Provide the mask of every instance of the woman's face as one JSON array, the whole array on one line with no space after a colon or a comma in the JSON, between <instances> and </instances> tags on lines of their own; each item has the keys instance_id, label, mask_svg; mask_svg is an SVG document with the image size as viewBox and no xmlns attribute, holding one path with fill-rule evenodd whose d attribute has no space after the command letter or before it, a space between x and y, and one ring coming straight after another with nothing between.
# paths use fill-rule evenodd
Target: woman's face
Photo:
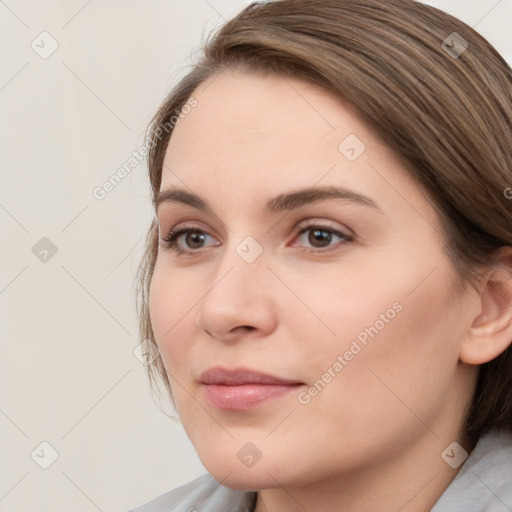
<instances>
[{"instance_id":1,"label":"woman's face","mask_svg":"<svg viewBox=\"0 0 512 512\"><path fill-rule=\"evenodd\" d=\"M443 251L444 240L437 211L392 152L378 141L354 110L322 88L294 79L239 72L224 72L194 92L195 105L177 124L165 155L158 218L162 240L173 229L188 229L173 241L182 254L160 245L151 287L150 302L151 321L172 388L178 414L206 469L227 486L251 489L307 483L390 464L412 450L436 446L429 457L439 459L442 449L458 438L462 417L471 395L475 371L459 362L459 349L478 304L470 295L460 297L455 293L453 269Z\"/></svg>"}]
</instances>

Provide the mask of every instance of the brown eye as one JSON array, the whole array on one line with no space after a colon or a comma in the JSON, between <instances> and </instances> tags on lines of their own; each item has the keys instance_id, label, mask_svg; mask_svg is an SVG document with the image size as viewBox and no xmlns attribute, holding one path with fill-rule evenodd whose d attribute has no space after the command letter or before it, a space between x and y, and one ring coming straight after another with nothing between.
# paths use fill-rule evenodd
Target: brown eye
<instances>
[{"instance_id":1,"label":"brown eye","mask_svg":"<svg viewBox=\"0 0 512 512\"><path fill-rule=\"evenodd\" d=\"M338 246L353 241L353 238L339 231L326 226L312 224L302 227L297 238L298 239L303 241L302 245L306 245L305 249L311 252L322 252L328 250L334 249Z\"/></svg>"},{"instance_id":2,"label":"brown eye","mask_svg":"<svg viewBox=\"0 0 512 512\"><path fill-rule=\"evenodd\" d=\"M313 230L309 230L308 242L314 247L321 248L329 245L332 239L333 235L330 231L325 230L321 229L315 229Z\"/></svg>"},{"instance_id":3,"label":"brown eye","mask_svg":"<svg viewBox=\"0 0 512 512\"><path fill-rule=\"evenodd\" d=\"M191 231L187 231L189 232L184 233L184 239L186 247L194 249L200 248L200 244L203 243L207 234L203 232Z\"/></svg>"},{"instance_id":4,"label":"brown eye","mask_svg":"<svg viewBox=\"0 0 512 512\"><path fill-rule=\"evenodd\" d=\"M161 244L166 249L181 254L191 254L205 247L206 238L209 237L214 238L206 232L200 229L191 227L185 227L171 230L167 237L161 239Z\"/></svg>"}]
</instances>

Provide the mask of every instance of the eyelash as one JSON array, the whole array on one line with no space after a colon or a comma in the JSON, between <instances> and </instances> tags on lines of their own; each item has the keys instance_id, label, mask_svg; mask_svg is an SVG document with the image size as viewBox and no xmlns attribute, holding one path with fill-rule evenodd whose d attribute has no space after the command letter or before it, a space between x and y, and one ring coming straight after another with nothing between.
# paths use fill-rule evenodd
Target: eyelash
<instances>
[{"instance_id":1,"label":"eyelash","mask_svg":"<svg viewBox=\"0 0 512 512\"><path fill-rule=\"evenodd\" d=\"M197 234L212 236L205 231L196 226L189 226L185 227L172 229L165 238L161 238L161 244L164 249L171 251L177 254L177 255L192 256L199 252L201 248L199 249L187 251L179 248L177 241L181 235L191 233L199 233ZM354 238L339 231L331 228L327 226L315 223L313 223L301 226L297 237L308 231L315 230L326 232L331 235L335 235L339 237L343 240L343 244L351 242L355 239ZM317 249L306 248L304 251L312 253L320 253L333 251L332 246L327 246L329 247Z\"/></svg>"}]
</instances>

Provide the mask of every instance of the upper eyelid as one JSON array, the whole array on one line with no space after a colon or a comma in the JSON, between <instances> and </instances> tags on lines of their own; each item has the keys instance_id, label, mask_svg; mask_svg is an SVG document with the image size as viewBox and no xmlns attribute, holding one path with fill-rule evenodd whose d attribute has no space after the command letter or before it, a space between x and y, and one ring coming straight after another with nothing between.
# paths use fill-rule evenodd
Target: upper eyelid
<instances>
[{"instance_id":1,"label":"upper eyelid","mask_svg":"<svg viewBox=\"0 0 512 512\"><path fill-rule=\"evenodd\" d=\"M304 219L296 224L294 228L294 236L298 236L304 232L316 228L324 229L333 233L337 233L347 239L353 239L355 236L354 232L347 227L339 228L332 226L325 220L322 221L310 219ZM173 234L174 242L175 240L188 232L201 232L217 240L216 236L211 233L208 229L203 228L199 225L195 224L189 224L185 220L182 226L180 222L167 231L164 237L167 238Z\"/></svg>"},{"instance_id":2,"label":"upper eyelid","mask_svg":"<svg viewBox=\"0 0 512 512\"><path fill-rule=\"evenodd\" d=\"M372 211L376 211L382 213L382 210L369 199L367 203L362 200L353 200L343 201L336 197L323 197L310 202L293 208L285 212L284 217L290 214L302 214L307 217L309 210L310 214L313 218L316 208L323 206L326 203L336 202L337 206L341 206L349 208L372 208ZM231 231L229 225L224 222L218 215L208 208L204 212L202 209L184 202L171 200L173 201L163 201L155 212L156 220L160 223L160 217L163 223L168 215L172 210L167 208L173 206L178 208L178 217L182 216L187 217L191 210L196 212L191 215L200 217L204 215L211 217L222 226L222 230ZM281 213L276 210L275 214ZM325 187L328 189L333 187ZM312 213L311 209L315 209ZM171 214L171 217L175 216Z\"/></svg>"},{"instance_id":3,"label":"upper eyelid","mask_svg":"<svg viewBox=\"0 0 512 512\"><path fill-rule=\"evenodd\" d=\"M303 229L318 226L335 231L348 231L348 234L352 234L352 230L345 226L341 228L329 225L329 223L334 221L320 220L314 220L314 217L304 219L295 223L294 229ZM203 231L213 236L209 228L204 228L201 226L202 222L191 220L189 221L180 221L175 223L172 228L170 228L166 231L161 228L161 224L158 223L161 232L168 232L184 229Z\"/></svg>"},{"instance_id":4,"label":"upper eyelid","mask_svg":"<svg viewBox=\"0 0 512 512\"><path fill-rule=\"evenodd\" d=\"M192 222L196 222L201 224L205 224L200 218L204 215L201 211L196 209L194 213L191 214L188 206L182 203L175 203L184 207L185 211L178 210L178 214L173 214L166 210L165 206L159 208L154 217L159 227L166 224L169 225L177 226L183 223ZM219 223L224 231L231 231L225 222L213 212L207 214L209 220L211 216L215 223ZM197 214L197 218L190 219L190 217L195 217ZM183 219L177 221L174 219Z\"/></svg>"}]
</instances>

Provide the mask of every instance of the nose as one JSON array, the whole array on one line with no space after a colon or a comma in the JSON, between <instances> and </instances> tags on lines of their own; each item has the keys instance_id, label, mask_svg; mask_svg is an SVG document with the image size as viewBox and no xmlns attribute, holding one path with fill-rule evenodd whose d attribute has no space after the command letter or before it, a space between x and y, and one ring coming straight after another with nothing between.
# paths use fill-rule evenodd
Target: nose
<instances>
[{"instance_id":1,"label":"nose","mask_svg":"<svg viewBox=\"0 0 512 512\"><path fill-rule=\"evenodd\" d=\"M276 284L272 274L267 267L264 253L255 261L251 263L245 262L233 248L226 248L215 268L215 272L196 311L196 323L199 329L207 333L210 337L225 341L233 341L251 332L251 337L260 337L268 335L275 329L277 324L276 299L273 290Z\"/></svg>"}]
</instances>

